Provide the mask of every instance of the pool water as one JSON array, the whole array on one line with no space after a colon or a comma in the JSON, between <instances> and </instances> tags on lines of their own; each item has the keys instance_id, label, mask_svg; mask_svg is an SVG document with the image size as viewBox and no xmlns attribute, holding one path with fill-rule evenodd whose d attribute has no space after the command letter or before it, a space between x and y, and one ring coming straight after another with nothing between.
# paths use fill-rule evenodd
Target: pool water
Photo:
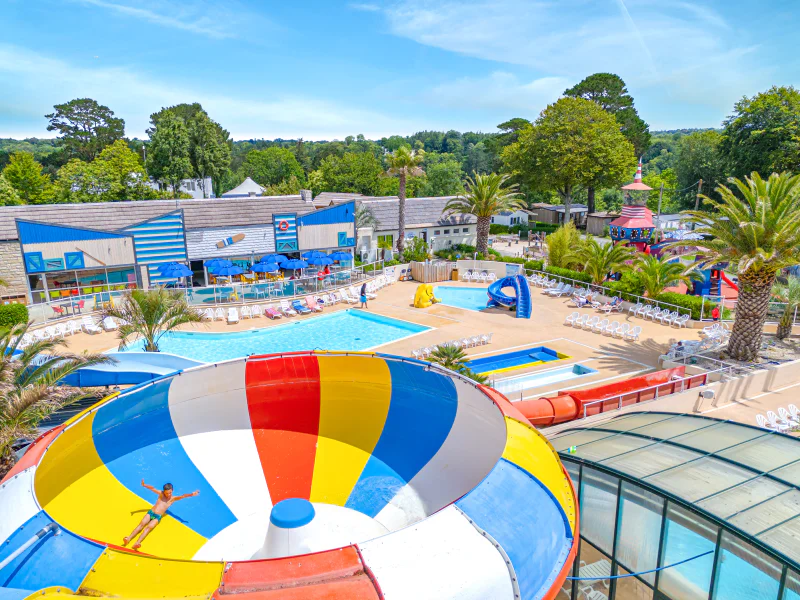
<instances>
[{"instance_id":1,"label":"pool water","mask_svg":"<svg viewBox=\"0 0 800 600\"><path fill-rule=\"evenodd\" d=\"M350 309L303 320L296 320L273 327L230 333L176 332L163 336L159 344L161 351L204 362L216 362L251 355L316 349L346 351L363 351L425 331L431 328L358 310ZM139 341L131 344L125 351L143 351L143 342ZM259 322L254 319L253 326Z\"/></svg>"},{"instance_id":2,"label":"pool water","mask_svg":"<svg viewBox=\"0 0 800 600\"><path fill-rule=\"evenodd\" d=\"M570 380L597 373L597 370L581 365L570 366L538 373L534 373L517 377L495 381L493 387L500 392L507 396L527 390L551 384Z\"/></svg>"},{"instance_id":3,"label":"pool water","mask_svg":"<svg viewBox=\"0 0 800 600\"><path fill-rule=\"evenodd\" d=\"M481 374L488 374L518 369L568 358L570 357L543 346L535 346L516 351L472 360L468 361L468 366L473 372Z\"/></svg>"},{"instance_id":4,"label":"pool water","mask_svg":"<svg viewBox=\"0 0 800 600\"><path fill-rule=\"evenodd\" d=\"M465 287L443 286L434 286L434 296L442 301L440 302L446 305L469 310L480 311L486 309L488 301L487 287Z\"/></svg>"}]
</instances>

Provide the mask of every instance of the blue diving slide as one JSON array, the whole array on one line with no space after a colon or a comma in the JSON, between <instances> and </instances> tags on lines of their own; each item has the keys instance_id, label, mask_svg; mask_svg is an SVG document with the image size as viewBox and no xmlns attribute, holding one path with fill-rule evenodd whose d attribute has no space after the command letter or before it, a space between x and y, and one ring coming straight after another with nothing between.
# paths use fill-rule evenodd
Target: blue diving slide
<instances>
[{"instance_id":1,"label":"blue diving slide","mask_svg":"<svg viewBox=\"0 0 800 600\"><path fill-rule=\"evenodd\" d=\"M516 275L502 278L492 283L489 287L487 291L490 300L487 305L488 307L501 306L509 308L516 307L516 318L530 318L532 313L532 304L529 286L527 281L523 275ZM505 288L513 288L515 291L515 296L510 296L502 291Z\"/></svg>"}]
</instances>

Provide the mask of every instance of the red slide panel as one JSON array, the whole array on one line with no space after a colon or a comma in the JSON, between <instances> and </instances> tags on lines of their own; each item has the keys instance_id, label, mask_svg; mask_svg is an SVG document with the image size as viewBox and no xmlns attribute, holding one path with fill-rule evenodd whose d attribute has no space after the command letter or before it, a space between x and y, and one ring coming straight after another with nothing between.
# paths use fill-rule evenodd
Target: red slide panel
<instances>
[{"instance_id":1,"label":"red slide panel","mask_svg":"<svg viewBox=\"0 0 800 600\"><path fill-rule=\"evenodd\" d=\"M60 425L43 434L39 437L30 445L25 453L0 482L3 483L24 470L37 465L40 461L42 456L49 445L57 436L64 429L65 425Z\"/></svg>"}]
</instances>

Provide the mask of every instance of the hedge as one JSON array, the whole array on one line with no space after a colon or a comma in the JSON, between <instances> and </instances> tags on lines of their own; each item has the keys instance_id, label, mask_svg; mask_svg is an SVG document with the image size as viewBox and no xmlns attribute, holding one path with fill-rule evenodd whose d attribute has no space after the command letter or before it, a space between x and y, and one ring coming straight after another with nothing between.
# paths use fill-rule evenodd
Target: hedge
<instances>
[{"instance_id":1,"label":"hedge","mask_svg":"<svg viewBox=\"0 0 800 600\"><path fill-rule=\"evenodd\" d=\"M563 277L588 283L592 283L592 279L591 276L585 273L568 269L550 266L545 269L546 273L557 276Z\"/></svg>"},{"instance_id":2,"label":"hedge","mask_svg":"<svg viewBox=\"0 0 800 600\"><path fill-rule=\"evenodd\" d=\"M505 234L509 233L509 226L500 224L490 224L490 234L494 235L501 234Z\"/></svg>"},{"instance_id":3,"label":"hedge","mask_svg":"<svg viewBox=\"0 0 800 600\"><path fill-rule=\"evenodd\" d=\"M703 298L699 296L686 295L674 292L665 292L656 296L655 300L665 302L676 305L691 311L691 318L698 321L701 317L701 307L703 310L703 318L711 318L711 313L717 304L712 302L706 301L703 306ZM731 319L731 313L729 309L723 308L722 319Z\"/></svg>"},{"instance_id":4,"label":"hedge","mask_svg":"<svg viewBox=\"0 0 800 600\"><path fill-rule=\"evenodd\" d=\"M0 327L11 327L18 324L27 323L29 319L29 315L27 307L22 304L15 304L13 303L0 305Z\"/></svg>"}]
</instances>

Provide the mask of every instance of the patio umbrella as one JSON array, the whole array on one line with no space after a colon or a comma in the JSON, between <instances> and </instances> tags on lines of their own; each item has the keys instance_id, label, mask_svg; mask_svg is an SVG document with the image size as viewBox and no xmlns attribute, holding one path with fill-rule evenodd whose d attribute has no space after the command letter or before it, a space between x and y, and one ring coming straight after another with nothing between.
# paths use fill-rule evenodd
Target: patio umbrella
<instances>
[{"instance_id":1,"label":"patio umbrella","mask_svg":"<svg viewBox=\"0 0 800 600\"><path fill-rule=\"evenodd\" d=\"M348 262L354 260L351 254L347 252L341 251L337 251L327 256L333 260L343 262Z\"/></svg>"},{"instance_id":2,"label":"patio umbrella","mask_svg":"<svg viewBox=\"0 0 800 600\"><path fill-rule=\"evenodd\" d=\"M258 263L275 263L280 264L288 259L286 256L281 254L271 254L263 256Z\"/></svg>"},{"instance_id":3,"label":"patio umbrella","mask_svg":"<svg viewBox=\"0 0 800 600\"><path fill-rule=\"evenodd\" d=\"M281 264L281 268L288 270L294 270L303 269L308 267L308 263L304 260L292 259L293 260L288 260Z\"/></svg>"},{"instance_id":4,"label":"patio umbrella","mask_svg":"<svg viewBox=\"0 0 800 600\"><path fill-rule=\"evenodd\" d=\"M328 255L324 252L318 250L315 250L311 251L303 252L302 257L305 259L313 258L318 257L323 257Z\"/></svg>"},{"instance_id":5,"label":"patio umbrella","mask_svg":"<svg viewBox=\"0 0 800 600\"><path fill-rule=\"evenodd\" d=\"M173 261L159 265L157 269L162 275L164 271L177 269L178 268L188 268L184 264Z\"/></svg>"},{"instance_id":6,"label":"patio umbrella","mask_svg":"<svg viewBox=\"0 0 800 600\"><path fill-rule=\"evenodd\" d=\"M323 266L333 264L334 260L333 260L326 255L320 256L315 256L308 258L307 262L311 265L319 266Z\"/></svg>"},{"instance_id":7,"label":"patio umbrella","mask_svg":"<svg viewBox=\"0 0 800 600\"><path fill-rule=\"evenodd\" d=\"M244 273L244 270L240 267L232 264L229 266L223 266L218 268L214 270L214 275L227 277L237 275Z\"/></svg>"},{"instance_id":8,"label":"patio umbrella","mask_svg":"<svg viewBox=\"0 0 800 600\"><path fill-rule=\"evenodd\" d=\"M275 272L279 270L277 263L271 262L265 263L258 263L250 267L250 271L258 273L264 272L269 273Z\"/></svg>"},{"instance_id":9,"label":"patio umbrella","mask_svg":"<svg viewBox=\"0 0 800 600\"><path fill-rule=\"evenodd\" d=\"M212 259L205 262L204 265L209 272L216 274L216 271L218 268L229 267L233 265L231 261L223 259Z\"/></svg>"},{"instance_id":10,"label":"patio umbrella","mask_svg":"<svg viewBox=\"0 0 800 600\"><path fill-rule=\"evenodd\" d=\"M194 273L184 265L179 264L174 267L166 269L160 270L160 274L165 277L172 278L181 278L190 276Z\"/></svg>"}]
</instances>

